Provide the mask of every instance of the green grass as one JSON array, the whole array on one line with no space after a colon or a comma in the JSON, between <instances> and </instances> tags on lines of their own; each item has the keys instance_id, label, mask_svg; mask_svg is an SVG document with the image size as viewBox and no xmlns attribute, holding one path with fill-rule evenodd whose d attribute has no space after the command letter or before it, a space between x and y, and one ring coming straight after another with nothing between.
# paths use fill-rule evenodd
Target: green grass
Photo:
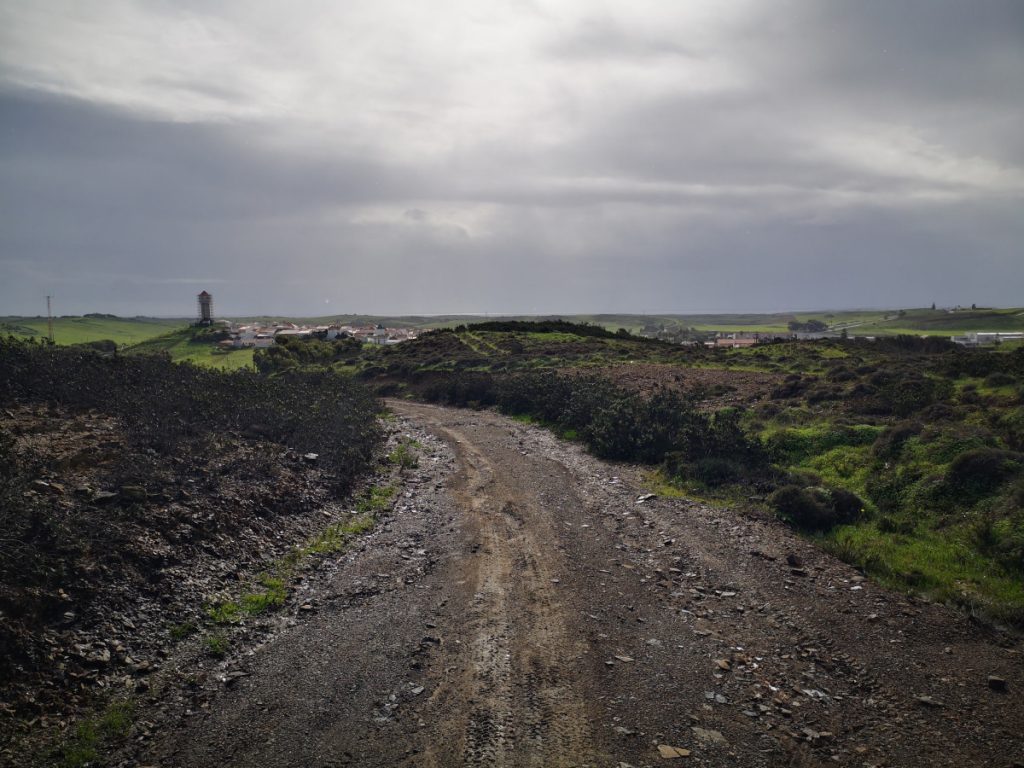
<instances>
[{"instance_id":1,"label":"green grass","mask_svg":"<svg viewBox=\"0 0 1024 768\"><path fill-rule=\"evenodd\" d=\"M147 318L123 318L108 316L54 317L54 340L57 344L66 345L109 339L120 345L135 344L165 333L169 330L182 325L182 320ZM22 338L44 338L48 335L46 317L1 317L0 322L0 334L9 334Z\"/></svg>"},{"instance_id":2,"label":"green grass","mask_svg":"<svg viewBox=\"0 0 1024 768\"><path fill-rule=\"evenodd\" d=\"M304 544L294 548L258 577L255 589L245 593L237 600L217 602L206 607L206 616L216 625L230 625L237 624L247 617L260 615L279 608L286 602L288 595L288 584L303 559L311 555L327 555L342 552L353 538L374 528L377 515L389 506L397 492L396 486L371 486L356 502L356 516L329 525ZM212 635L208 635L203 641L209 643Z\"/></svg>"},{"instance_id":3,"label":"green grass","mask_svg":"<svg viewBox=\"0 0 1024 768\"><path fill-rule=\"evenodd\" d=\"M253 348L234 349L226 351L209 346L192 349L170 349L172 359L177 362L184 361L228 371L253 368Z\"/></svg>"},{"instance_id":4,"label":"green grass","mask_svg":"<svg viewBox=\"0 0 1024 768\"><path fill-rule=\"evenodd\" d=\"M230 641L226 633L222 630L217 630L207 635L203 638L203 643L208 653L213 657L221 658L225 656L230 647Z\"/></svg>"},{"instance_id":5,"label":"green grass","mask_svg":"<svg viewBox=\"0 0 1024 768\"><path fill-rule=\"evenodd\" d=\"M677 484L661 470L653 470L643 473L643 478L648 491L656 494L664 498L693 498L691 493Z\"/></svg>"},{"instance_id":6,"label":"green grass","mask_svg":"<svg viewBox=\"0 0 1024 768\"><path fill-rule=\"evenodd\" d=\"M873 523L837 528L822 539L823 545L842 559L862 567L887 586L926 594L937 600L953 603L983 617L1020 624L1024 621L1024 580L1004 570L970 546L967 531L963 528L938 532L922 526L908 534L883 532Z\"/></svg>"},{"instance_id":7,"label":"green grass","mask_svg":"<svg viewBox=\"0 0 1024 768\"><path fill-rule=\"evenodd\" d=\"M207 608L207 615L215 624L234 624L249 616L257 616L283 605L287 597L285 577L264 573L257 579L258 589L243 594L238 601L226 601L212 605Z\"/></svg>"},{"instance_id":8,"label":"green grass","mask_svg":"<svg viewBox=\"0 0 1024 768\"><path fill-rule=\"evenodd\" d=\"M383 511L389 506L397 491L396 487L388 485L382 486L373 486L369 488L357 502L356 508L357 512L375 514Z\"/></svg>"},{"instance_id":9,"label":"green grass","mask_svg":"<svg viewBox=\"0 0 1024 768\"><path fill-rule=\"evenodd\" d=\"M416 445L416 441L412 440L402 440L399 444L388 456L388 461L403 470L415 468L418 466L418 456L415 450Z\"/></svg>"},{"instance_id":10,"label":"green grass","mask_svg":"<svg viewBox=\"0 0 1024 768\"><path fill-rule=\"evenodd\" d=\"M194 622L189 621L177 624L170 627L169 634L173 640L178 641L185 639L198 631L198 627Z\"/></svg>"},{"instance_id":11,"label":"green grass","mask_svg":"<svg viewBox=\"0 0 1024 768\"><path fill-rule=\"evenodd\" d=\"M818 457L831 450L843 446L869 446L885 428L879 426L866 424L849 426L839 426L826 421L819 420L814 423L803 426L779 428L771 427L761 435L767 440L769 446L778 453L780 458L792 464L799 464L813 457ZM786 414L790 419L797 414ZM803 415L813 418L811 414L807 413Z\"/></svg>"},{"instance_id":12,"label":"green grass","mask_svg":"<svg viewBox=\"0 0 1024 768\"><path fill-rule=\"evenodd\" d=\"M131 700L113 702L99 715L82 721L77 725L73 734L60 748L56 756L56 764L62 768L85 768L85 766L95 765L101 760L103 751L109 742L127 735L134 721L135 713L135 705Z\"/></svg>"},{"instance_id":13,"label":"green grass","mask_svg":"<svg viewBox=\"0 0 1024 768\"><path fill-rule=\"evenodd\" d=\"M168 353L174 362L187 361L196 364L229 371L253 367L253 348L222 350L215 343L196 335L195 329L189 326L183 326L133 345L125 351L129 354L141 354Z\"/></svg>"},{"instance_id":14,"label":"green grass","mask_svg":"<svg viewBox=\"0 0 1024 768\"><path fill-rule=\"evenodd\" d=\"M840 446L806 460L799 466L813 471L821 477L824 484L847 489L855 493L864 500L866 496L866 484L871 474L874 461L870 446Z\"/></svg>"},{"instance_id":15,"label":"green grass","mask_svg":"<svg viewBox=\"0 0 1024 768\"><path fill-rule=\"evenodd\" d=\"M303 555L309 554L324 555L333 554L343 551L352 538L373 529L375 521L371 515L364 514L345 521L332 524L311 540L300 550Z\"/></svg>"}]
</instances>

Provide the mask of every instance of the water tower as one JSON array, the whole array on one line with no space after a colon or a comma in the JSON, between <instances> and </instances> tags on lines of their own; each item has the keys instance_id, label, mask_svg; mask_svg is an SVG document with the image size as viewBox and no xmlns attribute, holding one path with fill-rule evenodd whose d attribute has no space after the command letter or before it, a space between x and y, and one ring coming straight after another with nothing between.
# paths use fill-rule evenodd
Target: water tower
<instances>
[{"instance_id":1,"label":"water tower","mask_svg":"<svg viewBox=\"0 0 1024 768\"><path fill-rule=\"evenodd\" d=\"M197 297L198 314L197 325L208 326L213 323L213 302L212 295L204 290Z\"/></svg>"}]
</instances>

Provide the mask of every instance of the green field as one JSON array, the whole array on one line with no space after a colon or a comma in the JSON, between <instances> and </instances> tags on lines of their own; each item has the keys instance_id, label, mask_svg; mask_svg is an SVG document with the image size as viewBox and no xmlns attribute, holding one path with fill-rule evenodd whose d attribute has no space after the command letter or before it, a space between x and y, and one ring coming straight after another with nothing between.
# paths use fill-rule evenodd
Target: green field
<instances>
[{"instance_id":1,"label":"green field","mask_svg":"<svg viewBox=\"0 0 1024 768\"><path fill-rule=\"evenodd\" d=\"M53 320L54 340L57 344L66 345L109 339L120 345L135 344L164 333L173 328L181 326L185 321L181 319L133 318L123 318L110 315L59 316ZM0 317L0 334L24 338L46 338L48 332L46 317Z\"/></svg>"},{"instance_id":2,"label":"green field","mask_svg":"<svg viewBox=\"0 0 1024 768\"><path fill-rule=\"evenodd\" d=\"M252 348L224 351L217 348L215 341L204 337L205 333L189 326L185 326L153 337L127 348L127 354L143 354L168 353L174 362L186 361L223 370L235 370L253 367L253 352Z\"/></svg>"},{"instance_id":3,"label":"green field","mask_svg":"<svg viewBox=\"0 0 1024 768\"><path fill-rule=\"evenodd\" d=\"M388 327L431 328L449 328L492 320L547 320L559 318L573 322L599 325L613 331L624 328L634 334L650 334L663 329L669 333L690 329L707 332L789 333L789 322L821 321L837 332L846 327L851 335L871 336L908 334L949 336L974 331L1024 331L1024 308L961 310L952 312L920 308L916 309L817 311L774 313L691 314L575 314L532 316L518 315L498 316L464 315L410 316L342 315L303 318L263 317L236 318L243 321L267 322L280 321L314 324L374 325L380 323Z\"/></svg>"},{"instance_id":4,"label":"green field","mask_svg":"<svg viewBox=\"0 0 1024 768\"><path fill-rule=\"evenodd\" d=\"M920 309L894 310L858 310L755 314L611 314L543 316L492 316L490 320L537 320L557 317L601 326L614 331L622 327L636 334L652 335L661 330L671 333L692 329L701 332L787 333L790 321L820 320L834 330L847 329L850 335L896 335L901 334L951 336L974 331L1024 331L1024 308L1004 308L955 311ZM134 345L183 326L187 320L139 317L126 318L100 314L54 318L55 343L66 345L108 339L120 345ZM240 322L328 324L333 323L360 326L382 324L388 327L409 328L449 328L483 321L486 317L463 315L410 316L334 315L313 317L258 316L231 318ZM0 317L0 334L44 339L47 333L46 317ZM192 350L184 357L206 363L210 356Z\"/></svg>"}]
</instances>

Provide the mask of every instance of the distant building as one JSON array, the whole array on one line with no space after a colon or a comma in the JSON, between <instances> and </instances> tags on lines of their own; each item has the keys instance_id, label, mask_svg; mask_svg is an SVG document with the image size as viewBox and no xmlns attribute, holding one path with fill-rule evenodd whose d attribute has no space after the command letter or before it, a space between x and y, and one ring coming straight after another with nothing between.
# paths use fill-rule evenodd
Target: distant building
<instances>
[{"instance_id":1,"label":"distant building","mask_svg":"<svg viewBox=\"0 0 1024 768\"><path fill-rule=\"evenodd\" d=\"M1024 332L976 332L958 336L951 336L950 340L963 346L973 347L991 345L1009 341L1020 341L1024 340Z\"/></svg>"},{"instance_id":2,"label":"distant building","mask_svg":"<svg viewBox=\"0 0 1024 768\"><path fill-rule=\"evenodd\" d=\"M212 325L213 321L213 302L212 295L204 290L197 297L197 306L198 310L197 325L204 326Z\"/></svg>"},{"instance_id":3,"label":"distant building","mask_svg":"<svg viewBox=\"0 0 1024 768\"><path fill-rule=\"evenodd\" d=\"M739 333L732 333L724 335L720 334L713 342L709 343L709 346L730 348L747 347L752 347L762 342L758 333L751 335Z\"/></svg>"}]
</instances>

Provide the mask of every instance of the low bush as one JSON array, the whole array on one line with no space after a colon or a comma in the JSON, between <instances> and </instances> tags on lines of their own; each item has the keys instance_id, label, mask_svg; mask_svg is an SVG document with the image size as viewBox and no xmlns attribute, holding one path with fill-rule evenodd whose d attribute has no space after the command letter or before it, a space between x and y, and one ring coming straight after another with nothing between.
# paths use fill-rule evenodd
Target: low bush
<instances>
[{"instance_id":1,"label":"low bush","mask_svg":"<svg viewBox=\"0 0 1024 768\"><path fill-rule=\"evenodd\" d=\"M963 452L951 462L946 478L949 487L958 497L975 499L990 495L1009 479L1021 475L1024 470L1024 455L1009 451L987 448Z\"/></svg>"},{"instance_id":2,"label":"low bush","mask_svg":"<svg viewBox=\"0 0 1024 768\"><path fill-rule=\"evenodd\" d=\"M913 421L900 421L885 428L872 445L872 450L875 456L887 460L897 458L907 440L921 433L924 427L921 423Z\"/></svg>"},{"instance_id":3,"label":"low bush","mask_svg":"<svg viewBox=\"0 0 1024 768\"><path fill-rule=\"evenodd\" d=\"M463 407L497 405L504 413L529 416L554 427L562 433L576 435L592 453L602 458L658 464L675 452L679 466L712 458L725 458L742 464L750 470L767 466L767 454L758 441L750 439L740 427L740 411L725 409L711 415L698 411L691 398L663 388L648 397L616 386L604 378L588 376L568 376L548 371L501 375L482 374L442 375L418 383L416 389L425 400Z\"/></svg>"},{"instance_id":4,"label":"low bush","mask_svg":"<svg viewBox=\"0 0 1024 768\"><path fill-rule=\"evenodd\" d=\"M665 462L665 471L669 476L698 482L710 488L714 488L745 479L749 474L746 467L730 459L722 457L710 457L691 462L685 460L681 453L673 453L667 456Z\"/></svg>"},{"instance_id":5,"label":"low bush","mask_svg":"<svg viewBox=\"0 0 1024 768\"><path fill-rule=\"evenodd\" d=\"M992 373L985 377L984 382L985 386L991 388L997 388L1007 386L1012 386L1018 382L1017 378L1006 372L999 371Z\"/></svg>"},{"instance_id":6,"label":"low bush","mask_svg":"<svg viewBox=\"0 0 1024 768\"><path fill-rule=\"evenodd\" d=\"M777 490L771 497L771 502L780 517L796 527L813 531L828 530L836 526L855 522L862 516L864 509L863 502L853 493L842 489L819 487L802 488L794 485L788 485Z\"/></svg>"}]
</instances>

